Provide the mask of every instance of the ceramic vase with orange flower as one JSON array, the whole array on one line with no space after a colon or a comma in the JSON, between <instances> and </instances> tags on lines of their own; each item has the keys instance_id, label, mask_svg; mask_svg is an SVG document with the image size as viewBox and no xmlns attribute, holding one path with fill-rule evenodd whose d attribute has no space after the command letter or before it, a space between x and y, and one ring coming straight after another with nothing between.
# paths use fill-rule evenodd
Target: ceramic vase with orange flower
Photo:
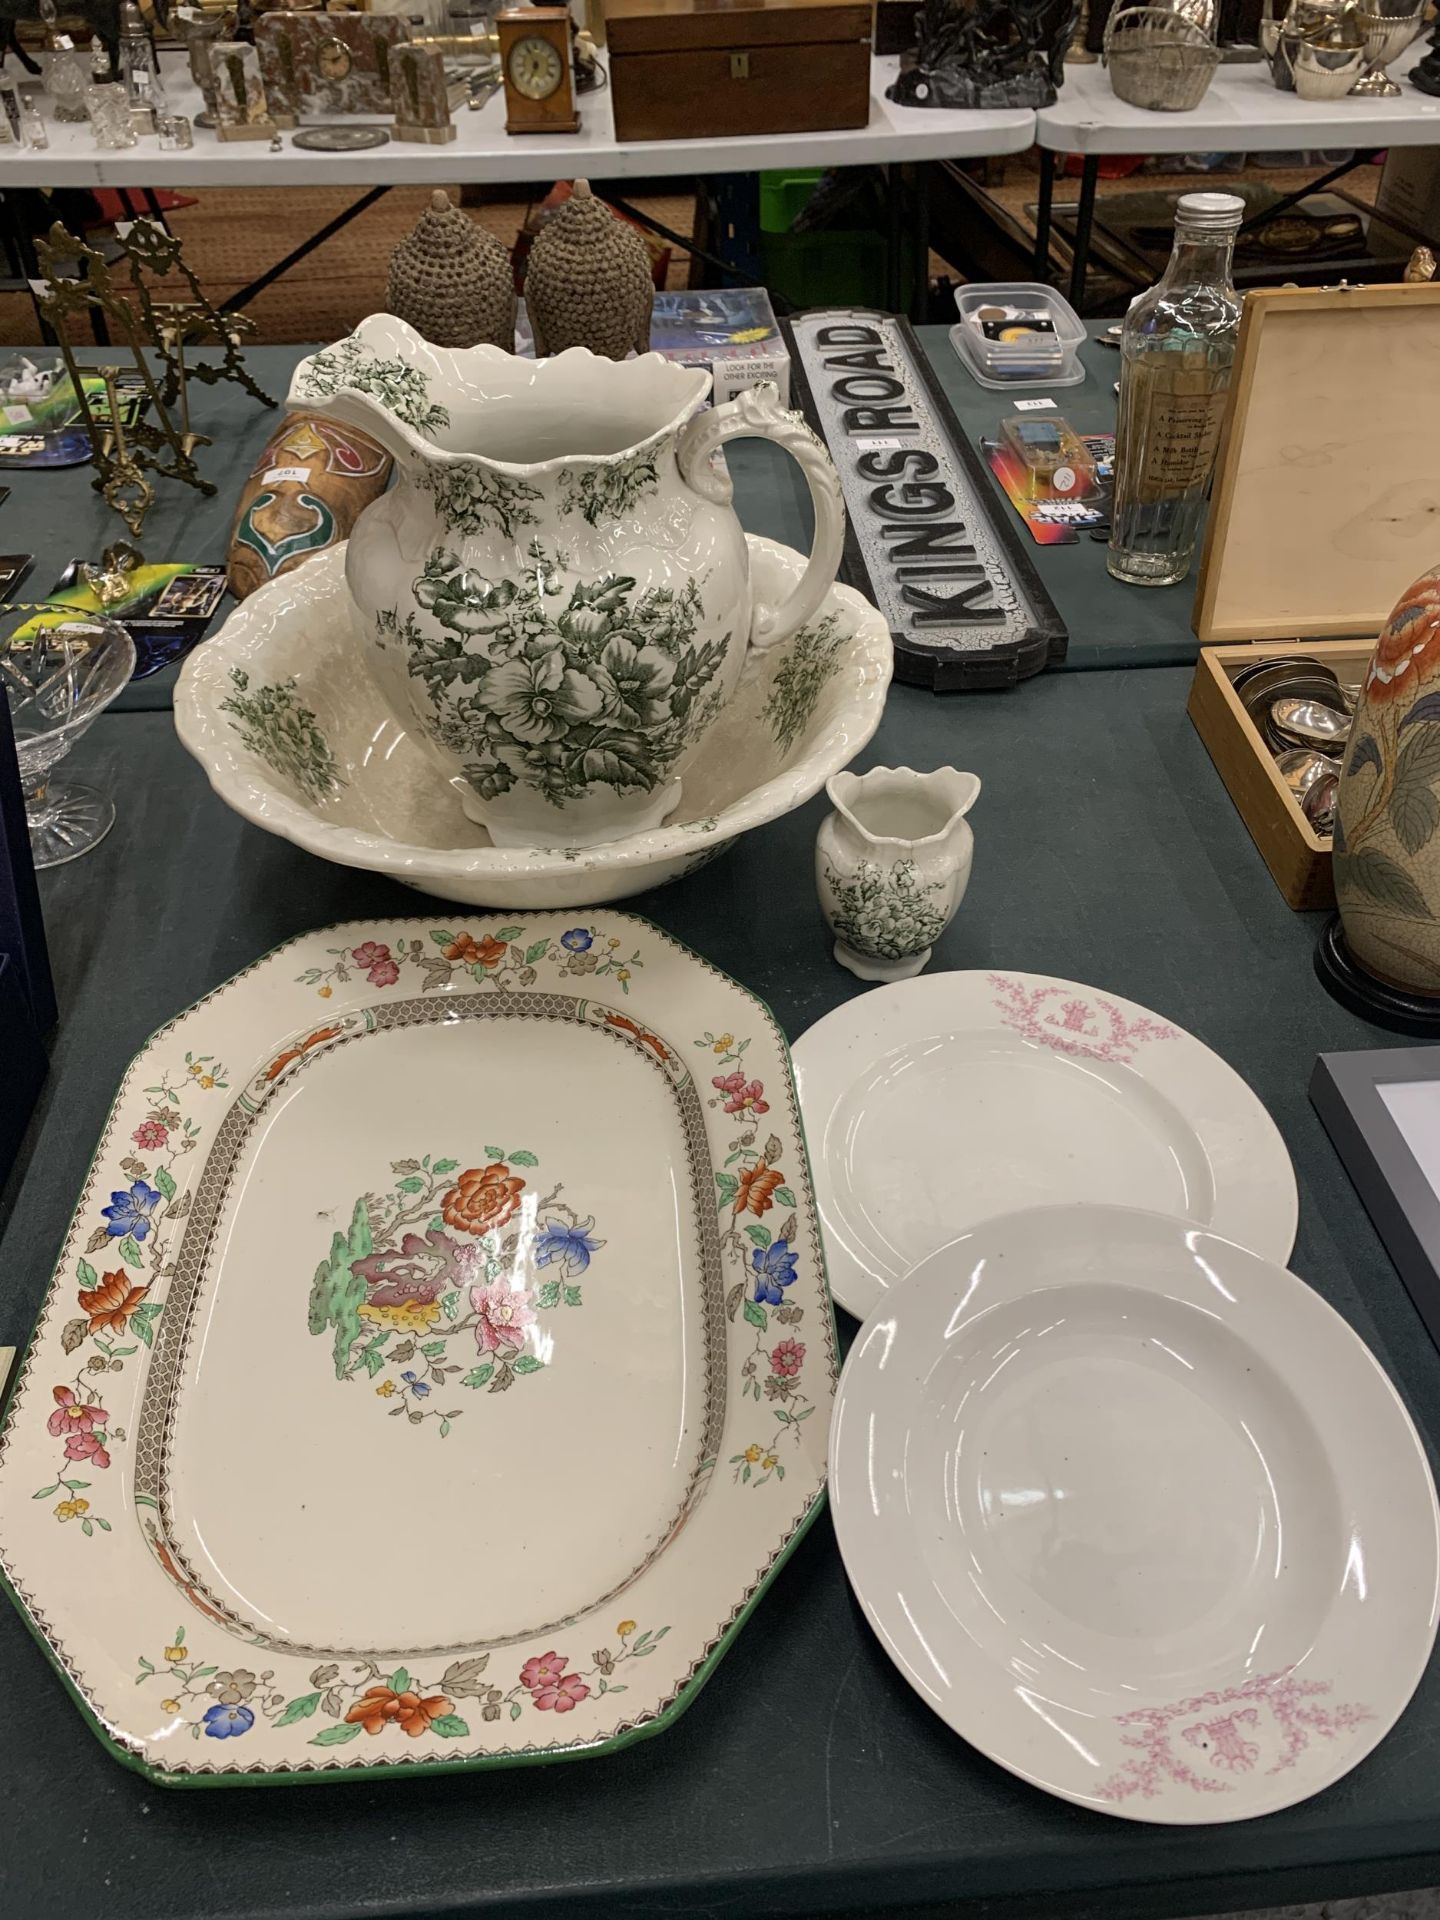
<instances>
[{"instance_id":1,"label":"ceramic vase with orange flower","mask_svg":"<svg viewBox=\"0 0 1440 1920\"><path fill-rule=\"evenodd\" d=\"M1382 633L1365 679L1349 739L1339 789L1332 851L1335 887L1348 957L1383 987L1424 1000L1433 999L1440 1020L1440 570L1423 574L1403 595Z\"/></svg>"}]
</instances>

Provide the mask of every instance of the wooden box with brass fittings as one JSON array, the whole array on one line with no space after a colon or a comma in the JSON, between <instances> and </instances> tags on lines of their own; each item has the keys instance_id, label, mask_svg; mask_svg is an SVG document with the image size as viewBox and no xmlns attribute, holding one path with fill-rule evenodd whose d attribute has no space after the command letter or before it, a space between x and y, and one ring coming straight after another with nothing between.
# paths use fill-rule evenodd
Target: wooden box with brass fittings
<instances>
[{"instance_id":1,"label":"wooden box with brass fittings","mask_svg":"<svg viewBox=\"0 0 1440 1920\"><path fill-rule=\"evenodd\" d=\"M616 136L621 142L823 131L865 126L869 118L873 8L869 0L696 0L604 0Z\"/></svg>"}]
</instances>

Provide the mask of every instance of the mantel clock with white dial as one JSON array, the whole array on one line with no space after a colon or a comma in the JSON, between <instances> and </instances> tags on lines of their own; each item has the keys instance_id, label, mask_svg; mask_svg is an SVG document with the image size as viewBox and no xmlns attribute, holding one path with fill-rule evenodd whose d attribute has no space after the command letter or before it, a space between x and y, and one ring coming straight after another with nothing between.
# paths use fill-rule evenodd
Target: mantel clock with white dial
<instances>
[{"instance_id":1,"label":"mantel clock with white dial","mask_svg":"<svg viewBox=\"0 0 1440 1920\"><path fill-rule=\"evenodd\" d=\"M580 123L575 104L570 44L570 14L565 7L534 7L501 12L496 19L507 109L507 133L576 132Z\"/></svg>"}]
</instances>

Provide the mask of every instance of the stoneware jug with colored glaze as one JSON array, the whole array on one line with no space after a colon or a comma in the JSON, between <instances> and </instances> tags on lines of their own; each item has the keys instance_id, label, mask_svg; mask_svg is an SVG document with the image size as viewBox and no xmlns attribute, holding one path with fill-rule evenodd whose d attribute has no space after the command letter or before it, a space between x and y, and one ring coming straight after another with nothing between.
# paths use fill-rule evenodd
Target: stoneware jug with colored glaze
<instances>
[{"instance_id":1,"label":"stoneware jug with colored glaze","mask_svg":"<svg viewBox=\"0 0 1440 1920\"><path fill-rule=\"evenodd\" d=\"M1349 958L1379 981L1413 996L1433 997L1440 1013L1440 570L1423 574L1403 595L1382 633L1365 677L1347 745L1339 787L1332 847L1335 891Z\"/></svg>"},{"instance_id":2,"label":"stoneware jug with colored glaze","mask_svg":"<svg viewBox=\"0 0 1440 1920\"><path fill-rule=\"evenodd\" d=\"M826 783L835 810L822 822L816 841L816 879L821 908L834 939L834 960L864 981L892 982L912 978L929 963L933 946L958 909L967 888L973 861L974 835L965 816L981 791L977 775L947 767L924 773L908 768L878 767L862 775L840 772Z\"/></svg>"},{"instance_id":3,"label":"stoneware jug with colored glaze","mask_svg":"<svg viewBox=\"0 0 1440 1920\"><path fill-rule=\"evenodd\" d=\"M703 412L711 377L651 353L615 364L580 347L535 363L487 346L455 351L433 347L401 320L380 314L298 366L289 401L373 433L395 456L396 485L360 517L349 544L345 573L379 689L403 725L417 726L471 814L500 846L594 844L658 825L678 806L685 767L753 661L804 626L833 582L845 532L838 477L822 445L766 384ZM814 501L815 543L799 581L776 606L760 604L751 590L747 550L718 448L733 437L773 438L799 462Z\"/></svg>"}]
</instances>

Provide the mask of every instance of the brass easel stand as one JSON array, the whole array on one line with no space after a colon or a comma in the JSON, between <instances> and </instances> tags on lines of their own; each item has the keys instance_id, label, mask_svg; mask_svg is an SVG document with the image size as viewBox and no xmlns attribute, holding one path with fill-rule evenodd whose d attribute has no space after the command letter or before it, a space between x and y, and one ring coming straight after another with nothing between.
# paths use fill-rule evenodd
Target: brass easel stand
<instances>
[{"instance_id":1,"label":"brass easel stand","mask_svg":"<svg viewBox=\"0 0 1440 1920\"><path fill-rule=\"evenodd\" d=\"M55 222L47 238L37 242L37 257L47 285L38 298L41 313L55 331L90 438L96 475L92 483L138 540L154 492L146 472L183 481L207 496L216 494L217 486L201 477L193 456L196 447L210 444L209 438L186 428L177 429L144 353L149 342L140 333L134 306L114 287L105 257ZM83 370L76 361L65 322L74 314L88 317L92 308L102 311L113 336L132 357L154 417L124 425L116 383L121 368L112 365L99 370L106 389L106 418L101 418L86 393ZM62 266L74 262L81 268L83 278L66 275Z\"/></svg>"},{"instance_id":2,"label":"brass easel stand","mask_svg":"<svg viewBox=\"0 0 1440 1920\"><path fill-rule=\"evenodd\" d=\"M240 342L253 340L258 328L249 316L215 307L205 296L194 273L182 257L178 239L155 222L138 218L117 231L130 268L130 278L150 330L166 362L165 400L171 407L182 393L187 375L211 385L225 378L241 385L257 402L272 408L278 403L260 388L243 362ZM177 273L190 289L190 301L155 303L145 276L147 272L158 280ZM224 350L221 365L197 362L186 368L183 348L187 341Z\"/></svg>"}]
</instances>

